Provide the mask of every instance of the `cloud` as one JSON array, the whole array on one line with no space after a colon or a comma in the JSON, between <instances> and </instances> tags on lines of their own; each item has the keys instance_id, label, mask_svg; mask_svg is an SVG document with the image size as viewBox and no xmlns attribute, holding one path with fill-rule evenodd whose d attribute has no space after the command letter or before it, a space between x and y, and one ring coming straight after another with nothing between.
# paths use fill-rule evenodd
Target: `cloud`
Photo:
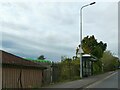
<instances>
[{"instance_id":1,"label":"cloud","mask_svg":"<svg viewBox=\"0 0 120 90\"><path fill-rule=\"evenodd\" d=\"M21 24L17 24L8 22L0 22L1 26L9 29L10 28L14 30L19 30L17 29L22 30L26 30L30 29L30 28L26 26Z\"/></svg>"}]
</instances>

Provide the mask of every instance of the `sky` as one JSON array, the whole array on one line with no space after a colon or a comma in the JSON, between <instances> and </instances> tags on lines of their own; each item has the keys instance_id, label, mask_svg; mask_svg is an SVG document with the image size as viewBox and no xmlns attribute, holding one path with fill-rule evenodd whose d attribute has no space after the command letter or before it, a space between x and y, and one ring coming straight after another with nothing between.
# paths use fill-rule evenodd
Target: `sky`
<instances>
[{"instance_id":1,"label":"sky","mask_svg":"<svg viewBox=\"0 0 120 90\"><path fill-rule=\"evenodd\" d=\"M119 31L120 27L120 16L118 16L118 56L120 59L120 39L119 41L120 35L120 29ZM118 4L118 15L120 15L120 1Z\"/></svg>"},{"instance_id":2,"label":"sky","mask_svg":"<svg viewBox=\"0 0 120 90\"><path fill-rule=\"evenodd\" d=\"M36 58L41 55L45 56L47 60L56 61L54 62L60 61L61 57L62 56L66 56L71 57L75 55L75 50L79 43L80 19L80 8L84 5L91 3L90 1L88 2L73 1L71 2L68 1L64 2L29 2L24 1L20 2L1 2L0 5L0 39L1 45L0 49L14 54L21 57L28 58ZM88 36L94 35L98 42L102 41L107 44L107 50L110 50L114 55L118 55L118 3L116 2L97 2L97 0L96 0L96 4L87 7L83 9L83 37L90 35Z\"/></svg>"}]
</instances>

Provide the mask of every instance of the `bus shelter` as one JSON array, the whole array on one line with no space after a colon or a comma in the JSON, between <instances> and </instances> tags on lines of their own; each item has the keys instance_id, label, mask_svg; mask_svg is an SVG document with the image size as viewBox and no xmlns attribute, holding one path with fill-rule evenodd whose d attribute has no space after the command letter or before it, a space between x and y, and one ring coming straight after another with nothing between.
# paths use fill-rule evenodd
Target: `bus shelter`
<instances>
[{"instance_id":1,"label":"bus shelter","mask_svg":"<svg viewBox=\"0 0 120 90\"><path fill-rule=\"evenodd\" d=\"M98 59L88 54L84 54L83 56L82 54L82 64L83 72L82 70L83 74L83 77L87 77L93 75L93 63Z\"/></svg>"}]
</instances>

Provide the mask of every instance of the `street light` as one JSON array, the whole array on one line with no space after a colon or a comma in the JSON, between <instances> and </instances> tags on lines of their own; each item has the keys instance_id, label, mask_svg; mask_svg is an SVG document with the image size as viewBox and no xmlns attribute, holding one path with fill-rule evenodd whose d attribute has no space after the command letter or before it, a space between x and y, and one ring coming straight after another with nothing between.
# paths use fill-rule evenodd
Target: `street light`
<instances>
[{"instance_id":1,"label":"street light","mask_svg":"<svg viewBox=\"0 0 120 90\"><path fill-rule=\"evenodd\" d=\"M83 8L88 6L91 5L95 4L97 2L92 2L92 3L82 6L80 10L80 45L81 43L80 48L80 76L82 79L82 10Z\"/></svg>"}]
</instances>

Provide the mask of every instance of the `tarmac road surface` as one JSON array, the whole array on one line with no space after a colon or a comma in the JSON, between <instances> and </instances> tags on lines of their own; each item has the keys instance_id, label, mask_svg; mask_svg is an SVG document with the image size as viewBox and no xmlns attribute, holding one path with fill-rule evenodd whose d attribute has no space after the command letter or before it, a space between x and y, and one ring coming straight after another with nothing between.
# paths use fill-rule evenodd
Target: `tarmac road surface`
<instances>
[{"instance_id":1,"label":"tarmac road surface","mask_svg":"<svg viewBox=\"0 0 120 90\"><path fill-rule=\"evenodd\" d=\"M105 78L94 83L86 87L87 88L118 88L118 72L120 72L120 71L117 71L113 73Z\"/></svg>"}]
</instances>

